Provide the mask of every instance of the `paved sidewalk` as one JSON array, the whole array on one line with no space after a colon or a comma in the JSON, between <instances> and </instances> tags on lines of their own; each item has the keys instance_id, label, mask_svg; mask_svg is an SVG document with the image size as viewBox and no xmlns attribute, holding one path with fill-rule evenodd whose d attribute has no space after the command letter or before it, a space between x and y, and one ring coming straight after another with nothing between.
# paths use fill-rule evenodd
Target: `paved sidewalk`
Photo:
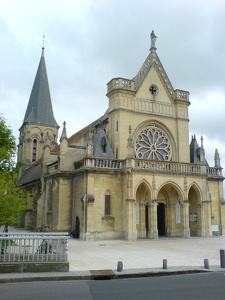
<instances>
[{"instance_id":1,"label":"paved sidewalk","mask_svg":"<svg viewBox=\"0 0 225 300\"><path fill-rule=\"evenodd\" d=\"M90 270L113 270L116 275L121 276L142 276L147 274L152 275L160 273L164 274L169 273L205 271L225 271L225 269L220 268L220 249L225 249L225 236L219 237L202 238L198 237L186 238L160 238L157 240L152 240L142 239L132 242L120 240L84 241L77 239L68 239L68 258L70 267L68 273L40 273L0 274L0 282L13 281L20 280L24 281L28 280L73 279L90 279L91 275ZM116 272L118 260L123 262L123 272ZM163 259L167 259L168 270L162 270L162 263ZM9 232L29 232L21 229L9 228ZM209 270L204 269L204 259L208 259L210 268Z\"/></svg>"},{"instance_id":2,"label":"paved sidewalk","mask_svg":"<svg viewBox=\"0 0 225 300\"><path fill-rule=\"evenodd\" d=\"M208 259L210 265L220 265L220 249L225 249L225 237L197 238L160 238L157 240L151 240L143 239L131 242L122 240L85 241L74 239L69 240L68 245L68 254L70 265L70 271L97 269L116 269L118 260L123 262L124 269L143 268L158 268L162 266L163 259L167 259L168 263L168 267L181 266L204 266L204 259Z\"/></svg>"}]
</instances>

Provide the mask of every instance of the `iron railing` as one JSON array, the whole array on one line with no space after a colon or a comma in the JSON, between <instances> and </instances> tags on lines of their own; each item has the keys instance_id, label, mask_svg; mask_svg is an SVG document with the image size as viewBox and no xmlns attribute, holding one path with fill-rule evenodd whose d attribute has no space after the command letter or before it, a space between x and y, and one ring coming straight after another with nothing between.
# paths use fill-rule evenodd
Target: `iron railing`
<instances>
[{"instance_id":1,"label":"iron railing","mask_svg":"<svg viewBox=\"0 0 225 300\"><path fill-rule=\"evenodd\" d=\"M24 234L12 233L3 233L0 237L0 263L7 263L30 262L67 262L67 240L71 237L67 236L62 236L57 233L28 233Z\"/></svg>"}]
</instances>

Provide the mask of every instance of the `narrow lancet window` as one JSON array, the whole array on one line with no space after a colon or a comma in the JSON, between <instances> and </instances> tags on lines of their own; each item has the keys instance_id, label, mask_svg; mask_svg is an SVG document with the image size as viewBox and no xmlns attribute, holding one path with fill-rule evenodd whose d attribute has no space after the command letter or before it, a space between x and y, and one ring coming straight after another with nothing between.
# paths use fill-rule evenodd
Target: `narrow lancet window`
<instances>
[{"instance_id":1,"label":"narrow lancet window","mask_svg":"<svg viewBox=\"0 0 225 300\"><path fill-rule=\"evenodd\" d=\"M32 162L36 161L37 157L37 139L34 139L33 142L32 157Z\"/></svg>"},{"instance_id":2,"label":"narrow lancet window","mask_svg":"<svg viewBox=\"0 0 225 300\"><path fill-rule=\"evenodd\" d=\"M105 215L110 215L110 195L105 195Z\"/></svg>"}]
</instances>

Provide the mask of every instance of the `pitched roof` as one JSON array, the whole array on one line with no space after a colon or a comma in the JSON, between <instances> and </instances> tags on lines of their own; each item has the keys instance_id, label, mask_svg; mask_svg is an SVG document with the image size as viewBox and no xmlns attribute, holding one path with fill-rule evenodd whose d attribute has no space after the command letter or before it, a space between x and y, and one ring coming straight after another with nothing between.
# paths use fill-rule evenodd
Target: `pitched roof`
<instances>
[{"instance_id":1,"label":"pitched roof","mask_svg":"<svg viewBox=\"0 0 225 300\"><path fill-rule=\"evenodd\" d=\"M23 123L31 123L45 125L55 127L59 127L54 117L49 87L46 67L44 55L44 48L42 48L42 53L40 61L34 82L29 101L25 115Z\"/></svg>"},{"instance_id":2,"label":"pitched roof","mask_svg":"<svg viewBox=\"0 0 225 300\"><path fill-rule=\"evenodd\" d=\"M193 137L192 135L192 139L190 145L190 162L192 163L199 164L201 163L200 156L201 146L200 148L196 139L196 138L195 134ZM208 167L208 163L206 159L205 158L205 163Z\"/></svg>"},{"instance_id":3,"label":"pitched roof","mask_svg":"<svg viewBox=\"0 0 225 300\"><path fill-rule=\"evenodd\" d=\"M100 126L95 137L93 147L93 156L99 158L106 158L115 159L115 156L113 152L110 144L106 136L104 129Z\"/></svg>"},{"instance_id":4,"label":"pitched roof","mask_svg":"<svg viewBox=\"0 0 225 300\"><path fill-rule=\"evenodd\" d=\"M42 164L40 163L34 166L27 168L19 179L18 182L19 185L22 185L30 183L36 181L40 180L41 176Z\"/></svg>"},{"instance_id":5,"label":"pitched roof","mask_svg":"<svg viewBox=\"0 0 225 300\"><path fill-rule=\"evenodd\" d=\"M199 154L200 150L199 150L200 148L196 139L195 135L191 137L193 138L192 139L190 145L190 162L193 163L199 164L200 162L200 156Z\"/></svg>"},{"instance_id":6,"label":"pitched roof","mask_svg":"<svg viewBox=\"0 0 225 300\"><path fill-rule=\"evenodd\" d=\"M87 132L88 132L89 128L93 127L94 126L99 123L100 120L102 119L106 120L105 119L106 114L103 114L105 115L101 117L85 127L79 131L77 132L67 139L68 140L68 144L70 144L77 138L81 136ZM58 145L52 149L51 148L51 153L58 153L60 150L60 144Z\"/></svg>"}]
</instances>

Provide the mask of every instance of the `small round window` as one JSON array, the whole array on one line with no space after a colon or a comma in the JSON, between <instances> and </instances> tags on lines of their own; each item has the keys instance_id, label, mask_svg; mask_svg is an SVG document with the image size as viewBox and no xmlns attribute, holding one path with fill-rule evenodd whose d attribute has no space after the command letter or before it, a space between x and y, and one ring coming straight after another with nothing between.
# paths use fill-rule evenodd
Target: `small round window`
<instances>
[{"instance_id":1,"label":"small round window","mask_svg":"<svg viewBox=\"0 0 225 300\"><path fill-rule=\"evenodd\" d=\"M151 94L155 96L156 95L158 94L158 87L155 85L150 85L149 90Z\"/></svg>"}]
</instances>

